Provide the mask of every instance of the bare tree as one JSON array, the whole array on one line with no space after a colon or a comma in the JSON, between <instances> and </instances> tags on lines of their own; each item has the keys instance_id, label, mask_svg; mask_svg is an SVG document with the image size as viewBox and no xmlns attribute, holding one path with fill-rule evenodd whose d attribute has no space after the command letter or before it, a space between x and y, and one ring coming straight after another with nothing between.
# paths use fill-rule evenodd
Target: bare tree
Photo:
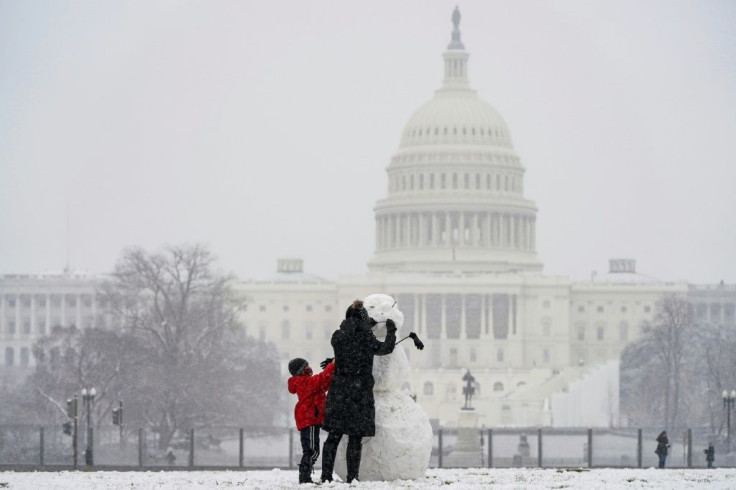
<instances>
[{"instance_id":1,"label":"bare tree","mask_svg":"<svg viewBox=\"0 0 736 490\"><path fill-rule=\"evenodd\" d=\"M693 410L690 399L682 400L682 386L689 383L693 376L691 369L697 349L697 344L686 298L681 295L670 294L662 297L657 304L655 317L652 322L644 322L642 329L642 337L637 341L629 345L622 356L622 396L629 411L638 415L644 423L664 423L665 427L674 428L679 426L682 420L681 413L683 407L689 416ZM637 403L643 405L634 408Z\"/></svg>"},{"instance_id":2,"label":"bare tree","mask_svg":"<svg viewBox=\"0 0 736 490\"><path fill-rule=\"evenodd\" d=\"M120 328L140 340L146 353L141 364L135 368L139 373L135 399L142 405L141 413L148 425L159 434L159 448L166 448L178 430L186 428L230 421L239 413L232 408L240 408L240 423L244 421L244 414L262 416L262 421L267 421L278 399L279 376L276 349L260 345L258 357L242 359L243 355L253 354L254 340L246 338L236 320L237 303L229 286L231 277L215 274L213 255L202 245L170 246L160 253L148 253L139 248L126 250L116 265L112 280L102 290ZM248 398L251 405L246 413L239 406L254 390L261 398ZM250 377L242 375L247 370L253 371Z\"/></svg>"}]
</instances>

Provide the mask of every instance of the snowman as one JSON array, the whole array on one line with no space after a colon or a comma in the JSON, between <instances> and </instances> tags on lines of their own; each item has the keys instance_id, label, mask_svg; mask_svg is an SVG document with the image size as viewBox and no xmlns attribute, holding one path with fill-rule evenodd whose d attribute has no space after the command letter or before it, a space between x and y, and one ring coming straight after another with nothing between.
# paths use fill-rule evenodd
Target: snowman
<instances>
[{"instance_id":1,"label":"snowman","mask_svg":"<svg viewBox=\"0 0 736 490\"><path fill-rule=\"evenodd\" d=\"M401 392L400 386L408 379L409 365L403 344L399 344L390 355L374 357L373 364L375 411L375 437L363 437L360 476L361 481L390 481L400 479L416 479L424 477L429 464L433 439L433 433L427 414L411 397ZM397 328L397 341L406 336L408 332L402 332L404 317L393 297L383 294L374 294L363 299L364 307L371 318L378 322L372 331L381 342L386 336L385 320L392 319ZM345 481L347 473L346 452L347 438L343 438L337 452L334 470Z\"/></svg>"}]
</instances>

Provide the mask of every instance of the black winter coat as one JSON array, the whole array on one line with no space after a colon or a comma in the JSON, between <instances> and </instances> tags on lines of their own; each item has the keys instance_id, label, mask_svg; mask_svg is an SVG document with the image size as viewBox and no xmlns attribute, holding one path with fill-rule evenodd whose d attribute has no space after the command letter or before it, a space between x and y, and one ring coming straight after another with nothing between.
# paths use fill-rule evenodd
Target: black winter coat
<instances>
[{"instance_id":1,"label":"black winter coat","mask_svg":"<svg viewBox=\"0 0 736 490\"><path fill-rule=\"evenodd\" d=\"M657 438L658 445L655 451L656 454L661 455L668 456L668 451L669 443L667 435L665 433L661 433Z\"/></svg>"},{"instance_id":2,"label":"black winter coat","mask_svg":"<svg viewBox=\"0 0 736 490\"><path fill-rule=\"evenodd\" d=\"M342 322L340 329L334 332L331 341L335 357L335 368L332 380L327 396L323 429L329 432L335 432L354 436L369 437L375 435L375 406L373 390L374 384L373 371L373 356L390 354L394 349L396 338L395 331L390 331L383 342L379 341L366 323L356 318L348 318Z\"/></svg>"}]
</instances>

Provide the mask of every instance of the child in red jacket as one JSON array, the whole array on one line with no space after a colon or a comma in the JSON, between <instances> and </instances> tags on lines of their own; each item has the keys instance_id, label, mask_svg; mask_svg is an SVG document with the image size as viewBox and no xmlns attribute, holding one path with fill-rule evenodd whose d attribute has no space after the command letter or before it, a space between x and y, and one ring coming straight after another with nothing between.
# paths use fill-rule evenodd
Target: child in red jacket
<instances>
[{"instance_id":1,"label":"child in red jacket","mask_svg":"<svg viewBox=\"0 0 736 490\"><path fill-rule=\"evenodd\" d=\"M323 422L326 397L325 393L329 387L334 369L334 363L330 362L320 374L312 376L313 372L307 361L301 358L295 358L289 362L288 368L292 376L288 380L288 389L290 393L297 395L298 400L294 410L295 421L300 434L303 455L299 467L299 483L312 483L311 474L314 465L319 455L319 442L320 429Z\"/></svg>"}]
</instances>

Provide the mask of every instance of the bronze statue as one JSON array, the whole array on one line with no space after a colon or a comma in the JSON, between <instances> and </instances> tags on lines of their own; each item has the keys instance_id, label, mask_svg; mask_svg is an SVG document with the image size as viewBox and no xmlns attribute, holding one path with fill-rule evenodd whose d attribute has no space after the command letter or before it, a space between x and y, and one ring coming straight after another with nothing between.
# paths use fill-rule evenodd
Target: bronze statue
<instances>
[{"instance_id":1,"label":"bronze statue","mask_svg":"<svg viewBox=\"0 0 736 490\"><path fill-rule=\"evenodd\" d=\"M472 375L469 370L468 370L462 379L467 383L463 389L463 393L465 396L465 404L462 410L471 410L473 409L471 405L472 398L475 392L475 379Z\"/></svg>"}]
</instances>

